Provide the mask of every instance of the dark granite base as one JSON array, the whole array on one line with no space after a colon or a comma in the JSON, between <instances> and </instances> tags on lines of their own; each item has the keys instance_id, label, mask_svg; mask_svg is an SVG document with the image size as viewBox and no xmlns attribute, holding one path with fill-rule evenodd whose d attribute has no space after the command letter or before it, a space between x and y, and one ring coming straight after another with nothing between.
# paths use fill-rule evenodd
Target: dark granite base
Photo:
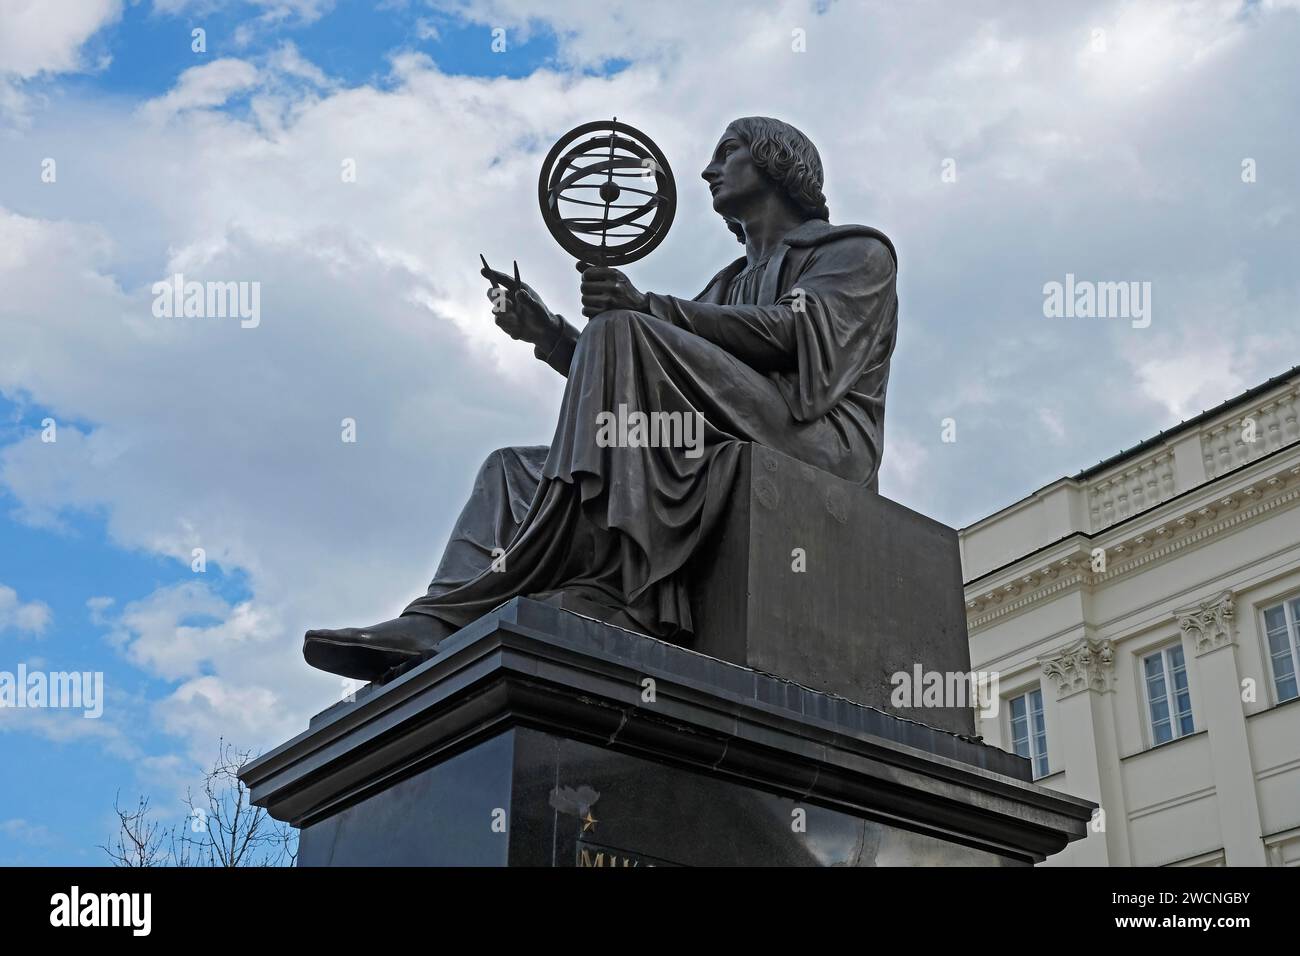
<instances>
[{"instance_id":1,"label":"dark granite base","mask_svg":"<svg viewBox=\"0 0 1300 956\"><path fill-rule=\"evenodd\" d=\"M793 866L1008 865L1023 861L749 787L526 728L515 728L302 830L298 865L489 865L578 867L639 866Z\"/></svg>"},{"instance_id":2,"label":"dark granite base","mask_svg":"<svg viewBox=\"0 0 1300 956\"><path fill-rule=\"evenodd\" d=\"M301 865L947 865L1036 862L1083 835L1093 804L1032 785L1027 761L972 740L525 599L515 599L452 637L438 657L319 715L307 731L243 769L254 803L301 828Z\"/></svg>"}]
</instances>

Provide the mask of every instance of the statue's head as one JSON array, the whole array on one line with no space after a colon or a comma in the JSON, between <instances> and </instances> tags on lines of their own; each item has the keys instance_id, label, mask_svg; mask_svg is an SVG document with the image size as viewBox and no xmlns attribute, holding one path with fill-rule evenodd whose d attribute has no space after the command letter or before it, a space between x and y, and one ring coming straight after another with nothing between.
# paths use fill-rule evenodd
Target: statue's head
<instances>
[{"instance_id":1,"label":"statue's head","mask_svg":"<svg viewBox=\"0 0 1300 956\"><path fill-rule=\"evenodd\" d=\"M744 233L738 216L759 197L774 192L804 219L830 219L823 191L823 171L820 157L811 140L796 128L779 120L766 117L744 117L730 123L720 139L710 162L700 175L708 182L713 198L713 206L740 241L744 242Z\"/></svg>"}]
</instances>

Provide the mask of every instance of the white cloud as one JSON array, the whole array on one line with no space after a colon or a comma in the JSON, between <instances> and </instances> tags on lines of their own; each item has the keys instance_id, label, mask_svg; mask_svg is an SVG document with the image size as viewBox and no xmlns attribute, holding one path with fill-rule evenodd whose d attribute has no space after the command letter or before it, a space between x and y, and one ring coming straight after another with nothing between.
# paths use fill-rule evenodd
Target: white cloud
<instances>
[{"instance_id":1,"label":"white cloud","mask_svg":"<svg viewBox=\"0 0 1300 956\"><path fill-rule=\"evenodd\" d=\"M1139 388L1146 397L1168 409L1170 416L1182 421L1242 391L1250 384L1223 363L1225 354L1218 342L1208 342L1201 348L1180 354L1145 361L1137 368Z\"/></svg>"},{"instance_id":2,"label":"white cloud","mask_svg":"<svg viewBox=\"0 0 1300 956\"><path fill-rule=\"evenodd\" d=\"M336 0L247 0L247 5L258 11L257 15L238 24L230 37L236 47L247 47L278 29L300 27L314 23L334 8ZM191 17L202 16L214 10L237 7L235 0L155 0L155 9Z\"/></svg>"},{"instance_id":3,"label":"white cloud","mask_svg":"<svg viewBox=\"0 0 1300 956\"><path fill-rule=\"evenodd\" d=\"M1067 436L1067 430L1059 410L1048 408L1040 408L1038 415L1039 421L1054 442L1058 444L1065 441Z\"/></svg>"},{"instance_id":4,"label":"white cloud","mask_svg":"<svg viewBox=\"0 0 1300 956\"><path fill-rule=\"evenodd\" d=\"M0 74L27 80L42 73L73 72L84 68L81 48L90 37L120 16L122 5L121 0L60 0L55 11L47 0L0 0Z\"/></svg>"},{"instance_id":5,"label":"white cloud","mask_svg":"<svg viewBox=\"0 0 1300 956\"><path fill-rule=\"evenodd\" d=\"M1251 294L1247 262L1236 263L1199 274L1182 274L1176 282L1168 282L1154 301L1152 328L1121 333L1122 354L1132 369L1139 394L1167 412L1169 424L1191 417L1232 397L1295 364L1293 356L1300 354L1300 330L1293 321L1277 321L1296 311L1295 280L1264 292Z\"/></svg>"},{"instance_id":6,"label":"white cloud","mask_svg":"<svg viewBox=\"0 0 1300 956\"><path fill-rule=\"evenodd\" d=\"M881 494L898 499L908 499L915 495L920 484L929 482L933 477L928 474L927 466L930 462L930 452L926 445L905 434L895 433L889 435L880 477Z\"/></svg>"},{"instance_id":7,"label":"white cloud","mask_svg":"<svg viewBox=\"0 0 1300 956\"><path fill-rule=\"evenodd\" d=\"M0 733L17 732L35 735L57 745L92 742L108 753L125 760L133 761L141 757L141 750L132 739L138 729L121 719L120 713L113 717L115 693L106 690L109 698L102 719L85 719L81 710L73 709L0 707ZM35 662L28 661L28 671L36 669Z\"/></svg>"},{"instance_id":8,"label":"white cloud","mask_svg":"<svg viewBox=\"0 0 1300 956\"><path fill-rule=\"evenodd\" d=\"M211 742L221 737L234 741L249 741L284 740L300 732L303 727L273 689L257 684L242 684L212 676L204 676L187 681L154 709L161 727L177 737L206 744L197 744L193 756L199 760L210 756ZM339 699L337 695L326 700L322 707Z\"/></svg>"},{"instance_id":9,"label":"white cloud","mask_svg":"<svg viewBox=\"0 0 1300 956\"><path fill-rule=\"evenodd\" d=\"M415 33L417 38L421 40L438 40L441 36L436 24L427 18L420 18L416 20L415 29Z\"/></svg>"},{"instance_id":10,"label":"white cloud","mask_svg":"<svg viewBox=\"0 0 1300 956\"><path fill-rule=\"evenodd\" d=\"M35 846L47 845L54 842L54 836L48 828L41 824L37 824L21 818L10 818L0 822L0 833L6 837L27 844Z\"/></svg>"},{"instance_id":11,"label":"white cloud","mask_svg":"<svg viewBox=\"0 0 1300 956\"><path fill-rule=\"evenodd\" d=\"M172 681L199 674L201 666L225 655L254 652L257 641L279 636L278 624L247 602L232 606L215 594L203 583L194 581L158 589L146 598L126 605L114 623L111 641L121 648L132 662L150 674ZM212 622L203 624L189 623L197 619Z\"/></svg>"},{"instance_id":12,"label":"white cloud","mask_svg":"<svg viewBox=\"0 0 1300 956\"><path fill-rule=\"evenodd\" d=\"M253 65L243 60L232 58L221 58L184 71L175 87L163 96L148 102L142 109L153 120L163 119L187 109L207 108L223 105L234 95L248 90L258 82L258 72Z\"/></svg>"},{"instance_id":13,"label":"white cloud","mask_svg":"<svg viewBox=\"0 0 1300 956\"><path fill-rule=\"evenodd\" d=\"M10 631L16 632L20 635L37 636L44 632L52 618L52 612L48 605L38 600L22 602L13 588L0 584L0 634Z\"/></svg>"},{"instance_id":14,"label":"white cloud","mask_svg":"<svg viewBox=\"0 0 1300 956\"><path fill-rule=\"evenodd\" d=\"M0 0L0 117L22 125L29 121L30 101L24 88L27 82L40 76L79 71L104 66L106 61L86 62L82 46L105 26L116 21L123 10L121 0L60 0L56 14L47 0Z\"/></svg>"},{"instance_id":15,"label":"white cloud","mask_svg":"<svg viewBox=\"0 0 1300 956\"><path fill-rule=\"evenodd\" d=\"M263 11L264 15L277 19L297 18L312 23L334 7L334 0L247 0L248 4ZM154 9L160 12L176 15L185 14L201 14L236 5L234 0L153 0Z\"/></svg>"},{"instance_id":16,"label":"white cloud","mask_svg":"<svg viewBox=\"0 0 1300 956\"><path fill-rule=\"evenodd\" d=\"M107 613L115 605L115 598L108 596L94 596L86 600L86 605L90 615L91 622L98 627L109 627L109 620Z\"/></svg>"}]
</instances>

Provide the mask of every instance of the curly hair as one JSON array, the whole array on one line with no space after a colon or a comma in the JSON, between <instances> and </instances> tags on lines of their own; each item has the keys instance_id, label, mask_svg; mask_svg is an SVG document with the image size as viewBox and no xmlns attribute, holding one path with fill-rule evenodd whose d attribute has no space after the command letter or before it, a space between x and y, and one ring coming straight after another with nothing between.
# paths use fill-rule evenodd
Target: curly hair
<instances>
[{"instance_id":1,"label":"curly hair","mask_svg":"<svg viewBox=\"0 0 1300 956\"><path fill-rule=\"evenodd\" d=\"M824 178L823 168L817 149L808 137L790 124L768 117L750 116L734 120L726 127L748 146L753 164L769 179L782 188L789 199L810 219L829 220L829 211L822 189ZM727 226L744 243L743 229L738 221L727 217Z\"/></svg>"}]
</instances>

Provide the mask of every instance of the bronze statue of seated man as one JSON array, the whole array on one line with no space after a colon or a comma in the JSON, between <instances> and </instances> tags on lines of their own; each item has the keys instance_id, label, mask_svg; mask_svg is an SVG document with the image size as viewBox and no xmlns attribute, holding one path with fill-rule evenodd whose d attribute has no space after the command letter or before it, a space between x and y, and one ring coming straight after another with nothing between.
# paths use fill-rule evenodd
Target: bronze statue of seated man
<instances>
[{"instance_id":1,"label":"bronze statue of seated man","mask_svg":"<svg viewBox=\"0 0 1300 956\"><path fill-rule=\"evenodd\" d=\"M515 596L572 598L601 618L663 639L686 643L693 632L687 566L692 555L716 526L732 487L742 442L756 442L846 479L874 488L882 452L886 387L897 322L896 261L892 243L876 229L857 225L830 226L819 154L807 136L779 120L748 116L728 125L704 171L714 207L745 247L745 255L720 271L694 299L638 291L618 269L591 267L581 273L582 313L589 321L581 333L547 308L533 289L519 282L495 318L506 333L535 345L535 354L568 378L552 444L493 451L481 468L428 590L394 619L370 627L308 631L303 656L318 668L357 679L374 679L396 666L433 655L440 640ZM699 424L699 434L679 441L610 440L610 417L670 413ZM508 278L485 267L484 275L498 285Z\"/></svg>"}]
</instances>

